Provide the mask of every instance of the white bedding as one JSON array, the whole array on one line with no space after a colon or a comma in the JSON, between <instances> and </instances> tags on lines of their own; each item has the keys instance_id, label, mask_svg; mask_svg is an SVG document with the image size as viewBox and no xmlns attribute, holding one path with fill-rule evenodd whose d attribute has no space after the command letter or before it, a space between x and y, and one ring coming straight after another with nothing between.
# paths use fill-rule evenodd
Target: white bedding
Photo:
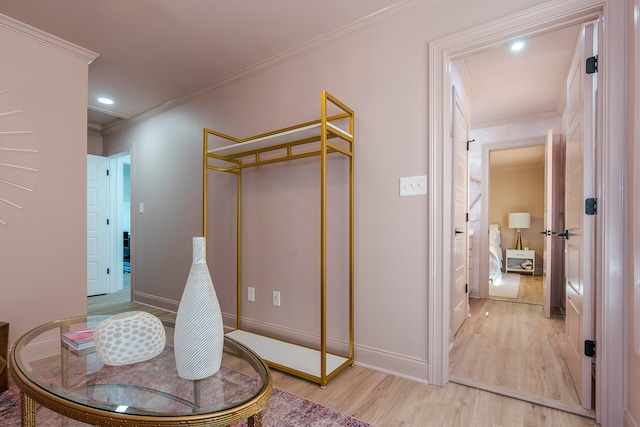
<instances>
[{"instance_id":1,"label":"white bedding","mask_svg":"<svg viewBox=\"0 0 640 427\"><path fill-rule=\"evenodd\" d=\"M499 225L495 224L490 224L490 246L489 250L490 254L490 260L489 275L490 281L494 282L501 278L502 272L501 273L502 265L502 251L500 247L500 232Z\"/></svg>"}]
</instances>

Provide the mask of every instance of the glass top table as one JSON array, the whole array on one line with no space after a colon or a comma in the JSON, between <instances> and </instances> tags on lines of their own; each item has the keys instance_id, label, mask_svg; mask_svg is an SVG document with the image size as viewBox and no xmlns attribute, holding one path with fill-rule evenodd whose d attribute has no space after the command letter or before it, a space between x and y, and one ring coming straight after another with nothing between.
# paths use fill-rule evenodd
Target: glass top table
<instances>
[{"instance_id":1,"label":"glass top table","mask_svg":"<svg viewBox=\"0 0 640 427\"><path fill-rule=\"evenodd\" d=\"M117 366L105 366L95 352L93 347L76 351L60 340L60 334L93 326L111 316L82 316L52 322L35 328L17 340L13 348L10 359L11 375L21 391L22 427L35 427L38 403L64 416L93 425L104 426L226 426L248 418L248 426L260 426L263 409L271 398L273 385L269 368L253 351L229 337L225 337L225 347L220 371L213 376L200 380L186 380L178 377L173 350L174 322L162 320L168 340L162 353L150 360L129 365ZM56 348L52 355L45 358L34 356L35 343L47 343Z\"/></svg>"}]
</instances>

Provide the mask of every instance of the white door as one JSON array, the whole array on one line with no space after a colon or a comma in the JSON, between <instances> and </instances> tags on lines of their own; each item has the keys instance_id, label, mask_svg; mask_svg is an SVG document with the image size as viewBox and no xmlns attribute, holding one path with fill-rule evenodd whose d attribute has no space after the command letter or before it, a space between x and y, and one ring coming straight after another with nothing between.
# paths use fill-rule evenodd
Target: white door
<instances>
[{"instance_id":1,"label":"white door","mask_svg":"<svg viewBox=\"0 0 640 427\"><path fill-rule=\"evenodd\" d=\"M551 291L552 267L553 262L552 249L553 238L551 234L553 229L553 193L554 184L553 179L554 164L553 149L553 132L550 128L548 131L545 149L545 184L544 217L544 226L545 230L542 232L545 236L545 240L543 256L543 285L544 307L545 316L550 319L551 311Z\"/></svg>"},{"instance_id":2,"label":"white door","mask_svg":"<svg viewBox=\"0 0 640 427\"><path fill-rule=\"evenodd\" d=\"M454 152L454 161L453 182L455 211L454 224L453 282L451 291L453 312L452 321L452 337L456 333L468 315L468 239L467 232L468 156L467 146L469 125L464 108L454 88L453 95L453 115L452 119Z\"/></svg>"},{"instance_id":3,"label":"white door","mask_svg":"<svg viewBox=\"0 0 640 427\"><path fill-rule=\"evenodd\" d=\"M585 198L595 197L594 142L594 106L597 83L596 74L585 74L585 58L595 55L594 23L584 25L570 70L567 85L567 119L568 127L566 145L566 211L565 226L568 236L561 236L565 243L565 279L566 297L565 344L563 352L582 405L586 408L592 408L592 358L585 355L585 340L594 340L594 267L595 263L594 250L595 221L593 215L585 215Z\"/></svg>"},{"instance_id":4,"label":"white door","mask_svg":"<svg viewBox=\"0 0 640 427\"><path fill-rule=\"evenodd\" d=\"M109 288L108 273L108 227L107 223L108 217L108 193L107 158L99 156L87 155L87 296L107 293Z\"/></svg>"}]
</instances>

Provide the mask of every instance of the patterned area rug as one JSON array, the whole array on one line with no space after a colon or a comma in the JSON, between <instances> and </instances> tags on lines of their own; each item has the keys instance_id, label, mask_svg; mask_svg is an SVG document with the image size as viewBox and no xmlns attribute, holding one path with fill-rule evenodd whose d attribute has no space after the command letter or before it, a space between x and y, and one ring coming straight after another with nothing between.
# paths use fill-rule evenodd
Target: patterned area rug
<instances>
[{"instance_id":1,"label":"patterned area rug","mask_svg":"<svg viewBox=\"0 0 640 427\"><path fill-rule=\"evenodd\" d=\"M500 277L496 280L490 281L489 294L490 296L511 298L517 298L519 292L520 274L508 273L502 273Z\"/></svg>"},{"instance_id":2,"label":"patterned area rug","mask_svg":"<svg viewBox=\"0 0 640 427\"><path fill-rule=\"evenodd\" d=\"M263 427L313 427L336 426L361 427L374 427L369 424L354 418L280 389L274 388L273 397L263 411ZM0 395L0 426L5 427L20 427L20 396L19 389L14 386ZM38 412L36 425L44 427L81 427L88 426L87 424L65 418L45 408L41 408ZM247 421L233 425L233 427L247 426Z\"/></svg>"}]
</instances>

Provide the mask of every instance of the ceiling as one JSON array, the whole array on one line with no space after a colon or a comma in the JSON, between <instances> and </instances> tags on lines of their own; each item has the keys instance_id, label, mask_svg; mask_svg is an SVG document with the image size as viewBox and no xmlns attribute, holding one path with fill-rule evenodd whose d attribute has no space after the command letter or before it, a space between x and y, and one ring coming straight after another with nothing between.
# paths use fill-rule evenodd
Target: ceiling
<instances>
[{"instance_id":1,"label":"ceiling","mask_svg":"<svg viewBox=\"0 0 640 427\"><path fill-rule=\"evenodd\" d=\"M90 128L101 131L179 99L193 95L253 66L376 14L402 5L407 0L332 0L314 1L288 0L138 0L134 1L116 0L0 0L1 13L100 54L89 67L88 115ZM572 27L530 39L521 53L514 56L505 45L463 58L462 62L468 73L467 83L472 89L472 125L495 123L515 118L554 114L559 104L571 54L577 38L578 28ZM111 106L100 105L96 99L102 96L111 98L116 102Z\"/></svg>"}]
</instances>

